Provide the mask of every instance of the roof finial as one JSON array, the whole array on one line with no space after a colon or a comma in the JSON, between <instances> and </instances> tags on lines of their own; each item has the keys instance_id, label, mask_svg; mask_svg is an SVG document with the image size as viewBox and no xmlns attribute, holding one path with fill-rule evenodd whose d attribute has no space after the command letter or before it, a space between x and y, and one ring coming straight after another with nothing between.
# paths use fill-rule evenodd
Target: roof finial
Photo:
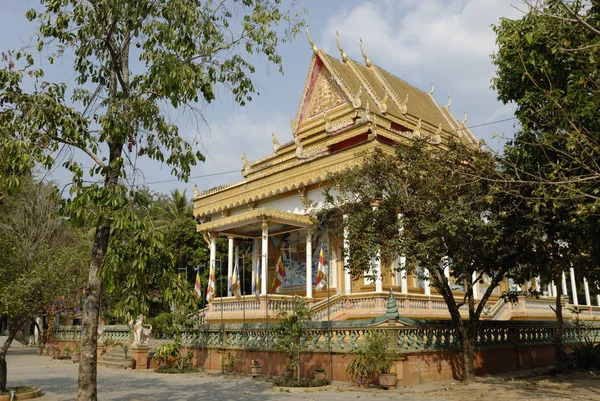
<instances>
[{"instance_id":1,"label":"roof finial","mask_svg":"<svg viewBox=\"0 0 600 401\"><path fill-rule=\"evenodd\" d=\"M466 124L467 120L467 110L464 110L464 117L462 121L462 124Z\"/></svg>"},{"instance_id":2,"label":"roof finial","mask_svg":"<svg viewBox=\"0 0 600 401\"><path fill-rule=\"evenodd\" d=\"M432 80L431 83L431 89L429 93L431 95L435 94L434 93L434 80Z\"/></svg>"},{"instance_id":3,"label":"roof finial","mask_svg":"<svg viewBox=\"0 0 600 401\"><path fill-rule=\"evenodd\" d=\"M363 42L361 37L360 39L360 46L361 52L365 60L365 63L367 67L371 67L372 66L372 62L371 61L365 53L363 49Z\"/></svg>"},{"instance_id":4,"label":"roof finial","mask_svg":"<svg viewBox=\"0 0 600 401\"><path fill-rule=\"evenodd\" d=\"M307 24L306 31L309 43L311 45L313 52L315 55L317 54L319 49L317 47L314 42L313 42L309 33L309 27Z\"/></svg>"},{"instance_id":5,"label":"roof finial","mask_svg":"<svg viewBox=\"0 0 600 401\"><path fill-rule=\"evenodd\" d=\"M339 34L337 30L336 31L336 40L338 48L341 54L342 60L345 64L348 60L348 56L347 55L342 48L339 39Z\"/></svg>"},{"instance_id":6,"label":"roof finial","mask_svg":"<svg viewBox=\"0 0 600 401\"><path fill-rule=\"evenodd\" d=\"M281 146L275 135L274 131L272 134L272 142L274 147L274 151L276 154Z\"/></svg>"},{"instance_id":7,"label":"roof finial","mask_svg":"<svg viewBox=\"0 0 600 401\"><path fill-rule=\"evenodd\" d=\"M380 108L381 112L385 114L386 113L388 109L387 105L388 97L388 93L386 90L384 97L380 102Z\"/></svg>"},{"instance_id":8,"label":"roof finial","mask_svg":"<svg viewBox=\"0 0 600 401\"><path fill-rule=\"evenodd\" d=\"M250 164L247 158L246 157L244 151L242 154L242 164L244 169L248 169L250 166Z\"/></svg>"},{"instance_id":9,"label":"roof finial","mask_svg":"<svg viewBox=\"0 0 600 401\"><path fill-rule=\"evenodd\" d=\"M451 104L451 96L452 95L448 94L448 102L445 107L445 108L449 108Z\"/></svg>"}]
</instances>

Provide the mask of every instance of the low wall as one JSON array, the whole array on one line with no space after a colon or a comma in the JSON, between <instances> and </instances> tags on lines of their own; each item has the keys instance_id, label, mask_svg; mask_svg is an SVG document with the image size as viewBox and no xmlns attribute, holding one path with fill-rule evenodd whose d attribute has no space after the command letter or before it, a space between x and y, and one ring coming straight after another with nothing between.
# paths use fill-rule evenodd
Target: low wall
<instances>
[{"instance_id":1,"label":"low wall","mask_svg":"<svg viewBox=\"0 0 600 401\"><path fill-rule=\"evenodd\" d=\"M334 381L347 381L346 368L353 357L352 351L359 347L369 333L375 331L386 332L390 341L390 348L400 353L401 358L393 368L403 385L460 378L462 364L455 330L445 322L425 322L410 326L397 325L365 327L353 321L341 322L330 322L329 328L320 322L312 323L301 340L301 377L313 377L314 368L326 368ZM476 346L475 368L477 374L493 374L554 365L553 341L555 330L555 322L491 322L482 322ZM203 325L188 332L184 340L194 355L192 365L217 372L223 368L219 363L224 353L230 353L235 357L234 372L249 372L251 359L261 360L263 374L281 375L287 360L286 356L275 351L274 345L277 340L271 327L264 324L231 325ZM600 326L583 329L567 324L563 341L568 344L582 341L584 335L600 338ZM56 340L61 342L73 341L78 335L77 327L65 327L55 332ZM110 326L105 326L102 339L125 336L122 330L111 331ZM148 359L148 368L156 367L156 361Z\"/></svg>"}]
</instances>

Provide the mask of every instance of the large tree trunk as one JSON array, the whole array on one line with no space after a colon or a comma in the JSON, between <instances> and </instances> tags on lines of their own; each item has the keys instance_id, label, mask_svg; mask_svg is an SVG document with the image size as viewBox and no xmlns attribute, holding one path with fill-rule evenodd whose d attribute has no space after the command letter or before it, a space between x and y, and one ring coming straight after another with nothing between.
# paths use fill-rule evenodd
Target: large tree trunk
<instances>
[{"instance_id":1,"label":"large tree trunk","mask_svg":"<svg viewBox=\"0 0 600 401\"><path fill-rule=\"evenodd\" d=\"M7 370L6 355L8 350L18 331L20 330L24 323L17 320L15 320L12 327L10 328L9 335L7 339L0 350L0 391L6 391L7 377Z\"/></svg>"},{"instance_id":2,"label":"large tree trunk","mask_svg":"<svg viewBox=\"0 0 600 401\"><path fill-rule=\"evenodd\" d=\"M85 299L80 342L80 359L78 377L78 386L77 401L97 401L97 354L98 324L103 281L99 273L105 255L108 248L110 236L110 217L104 215L99 221L95 234ZM105 187L114 187L118 182L118 170L109 167L105 182ZM110 145L110 159L111 163L121 155L122 145Z\"/></svg>"},{"instance_id":3,"label":"large tree trunk","mask_svg":"<svg viewBox=\"0 0 600 401\"><path fill-rule=\"evenodd\" d=\"M474 342L472 332L468 327L466 327L457 307L455 310L450 310L451 317L457 332L458 337L463 369L461 378L463 382L468 383L474 381L475 377L474 364Z\"/></svg>"},{"instance_id":4,"label":"large tree trunk","mask_svg":"<svg viewBox=\"0 0 600 401\"><path fill-rule=\"evenodd\" d=\"M557 322L557 326L554 338L555 369L558 373L561 369L561 362L563 358L563 347L564 325L562 310L562 278L563 270L562 263L558 263L555 268L555 280L557 292L555 302L555 313Z\"/></svg>"}]
</instances>

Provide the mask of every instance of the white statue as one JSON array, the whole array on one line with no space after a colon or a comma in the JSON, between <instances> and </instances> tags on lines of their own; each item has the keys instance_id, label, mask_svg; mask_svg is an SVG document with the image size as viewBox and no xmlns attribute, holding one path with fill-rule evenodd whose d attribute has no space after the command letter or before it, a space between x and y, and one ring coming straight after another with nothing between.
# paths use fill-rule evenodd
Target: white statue
<instances>
[{"instance_id":1,"label":"white statue","mask_svg":"<svg viewBox=\"0 0 600 401\"><path fill-rule=\"evenodd\" d=\"M143 324L145 317L142 313L136 318L135 323L131 320L129 325L133 327L134 342L133 340L133 345L148 345L151 335L152 330L152 326L148 324L145 325Z\"/></svg>"}]
</instances>

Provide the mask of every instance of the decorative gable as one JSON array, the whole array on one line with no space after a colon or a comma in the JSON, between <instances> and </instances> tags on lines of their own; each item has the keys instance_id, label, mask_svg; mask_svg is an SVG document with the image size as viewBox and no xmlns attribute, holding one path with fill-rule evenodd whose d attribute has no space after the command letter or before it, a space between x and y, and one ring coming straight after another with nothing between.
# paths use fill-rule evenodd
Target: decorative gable
<instances>
[{"instance_id":1,"label":"decorative gable","mask_svg":"<svg viewBox=\"0 0 600 401\"><path fill-rule=\"evenodd\" d=\"M303 94L297 119L298 124L322 114L327 111L339 106L347 103L343 93L338 86L333 77L319 57L315 57L305 84L305 88Z\"/></svg>"}]
</instances>

